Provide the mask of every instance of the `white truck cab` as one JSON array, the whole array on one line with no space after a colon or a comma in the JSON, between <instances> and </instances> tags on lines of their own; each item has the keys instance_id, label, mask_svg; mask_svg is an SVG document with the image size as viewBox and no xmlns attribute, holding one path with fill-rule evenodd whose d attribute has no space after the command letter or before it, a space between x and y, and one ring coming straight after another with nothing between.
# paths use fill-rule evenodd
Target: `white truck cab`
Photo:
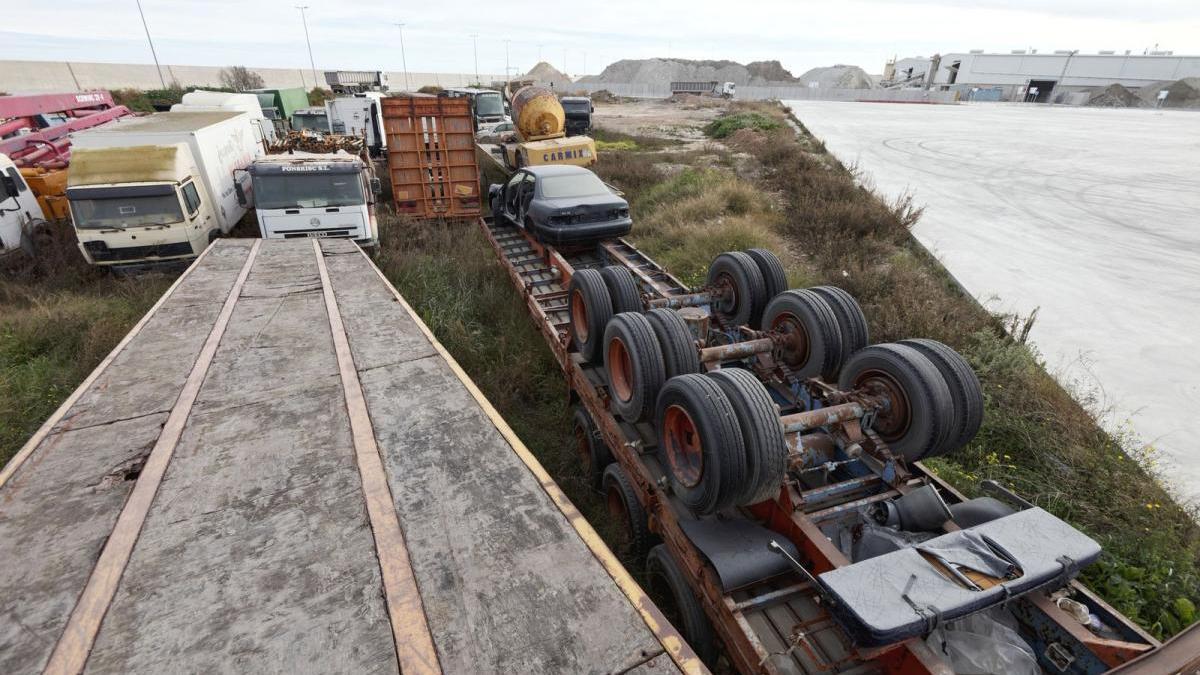
<instances>
[{"instance_id":1,"label":"white truck cab","mask_svg":"<svg viewBox=\"0 0 1200 675\"><path fill-rule=\"evenodd\" d=\"M248 169L252 193L240 195L244 205L254 206L261 235L265 239L309 238L313 237L350 238L366 248L378 244L377 226L374 205L381 184L374 176L370 163L346 152L319 154L294 152L262 157L253 162Z\"/></svg>"},{"instance_id":2,"label":"white truck cab","mask_svg":"<svg viewBox=\"0 0 1200 675\"><path fill-rule=\"evenodd\" d=\"M378 92L363 92L348 96L339 97L325 102L330 133L364 138L372 156L379 157L384 155L386 150L386 133L383 125L382 108L382 94Z\"/></svg>"},{"instance_id":3,"label":"white truck cab","mask_svg":"<svg viewBox=\"0 0 1200 675\"><path fill-rule=\"evenodd\" d=\"M34 193L9 157L0 153L0 259L21 250L32 253L30 238L32 230L46 219Z\"/></svg>"}]
</instances>

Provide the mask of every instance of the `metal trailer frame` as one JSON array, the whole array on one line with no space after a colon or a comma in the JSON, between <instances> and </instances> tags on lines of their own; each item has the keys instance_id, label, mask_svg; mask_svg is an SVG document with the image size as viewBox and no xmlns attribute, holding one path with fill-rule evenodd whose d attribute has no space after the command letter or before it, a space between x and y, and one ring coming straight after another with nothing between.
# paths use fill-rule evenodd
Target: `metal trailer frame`
<instances>
[{"instance_id":1,"label":"metal trailer frame","mask_svg":"<svg viewBox=\"0 0 1200 675\"><path fill-rule=\"evenodd\" d=\"M712 297L712 290L695 293L624 239L606 240L585 251L564 252L542 245L520 228L480 218L479 226L523 298L534 323L564 371L572 401L585 407L615 459L632 481L648 517L650 530L661 538L685 575L738 672L745 673L875 672L908 673L948 672L947 666L920 637L869 650L855 646L822 605L819 590L795 573L783 574L726 592L704 553L686 535L681 523L697 517L662 487L665 473L650 449L658 442L651 424L630 425L610 413L604 367L588 364L570 348L568 285L575 270L618 264L633 273L651 306L695 306ZM806 490L787 480L778 498L744 510L796 544L814 575L851 563L822 531L820 525L853 515L859 507L903 494L931 482L957 502L966 498L917 462L907 466L901 461L876 465L870 474ZM1108 640L1091 633L1039 591L1010 602L1032 630L1029 638L1041 656L1056 645L1071 644L1082 651L1074 672L1102 672L1156 651L1160 643L1075 581L1069 582L1078 599L1122 635L1123 640ZM799 412L783 419L792 429L824 423ZM738 347L733 356L764 351L760 335ZM851 429L861 432L857 420L848 415ZM818 411L823 419L836 410L828 408ZM711 360L719 360L718 348L712 348Z\"/></svg>"}]
</instances>

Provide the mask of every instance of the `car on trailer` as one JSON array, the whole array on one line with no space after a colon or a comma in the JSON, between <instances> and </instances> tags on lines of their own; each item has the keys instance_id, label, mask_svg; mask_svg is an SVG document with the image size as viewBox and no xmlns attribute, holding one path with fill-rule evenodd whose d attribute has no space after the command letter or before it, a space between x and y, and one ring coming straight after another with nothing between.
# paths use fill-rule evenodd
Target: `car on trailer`
<instances>
[{"instance_id":1,"label":"car on trailer","mask_svg":"<svg viewBox=\"0 0 1200 675\"><path fill-rule=\"evenodd\" d=\"M622 554L645 562L651 593L700 655L713 665L722 649L735 669L742 673L943 672L971 667L961 659L975 657L1002 671L1099 673L1173 653L1074 580L1102 551L1093 539L999 485L984 481L971 499L937 478L921 461L955 452L971 441L983 422L983 392L968 362L947 346L925 338L871 345L866 317L850 293L831 285L789 290L784 267L771 252L759 249L723 253L713 261L704 286L690 289L627 241L613 237L570 249L548 246L504 217L480 223L569 381L576 439L587 476L625 527ZM1172 650L1186 658L1186 643Z\"/></svg>"},{"instance_id":2,"label":"car on trailer","mask_svg":"<svg viewBox=\"0 0 1200 675\"><path fill-rule=\"evenodd\" d=\"M526 229L540 242L555 246L589 245L599 240L620 237L628 234L632 226L628 202L586 168L570 165L531 166L517 171L504 183L489 186L489 203L496 217Z\"/></svg>"}]
</instances>

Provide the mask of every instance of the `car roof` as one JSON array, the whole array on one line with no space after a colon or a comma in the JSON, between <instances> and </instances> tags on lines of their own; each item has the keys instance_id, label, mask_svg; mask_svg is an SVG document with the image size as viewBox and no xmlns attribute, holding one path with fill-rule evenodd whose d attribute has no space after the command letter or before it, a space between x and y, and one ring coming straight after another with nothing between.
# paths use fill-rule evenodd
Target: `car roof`
<instances>
[{"instance_id":1,"label":"car roof","mask_svg":"<svg viewBox=\"0 0 1200 675\"><path fill-rule=\"evenodd\" d=\"M543 165L526 167L523 169L538 178L565 175L594 174L587 168L572 165Z\"/></svg>"}]
</instances>

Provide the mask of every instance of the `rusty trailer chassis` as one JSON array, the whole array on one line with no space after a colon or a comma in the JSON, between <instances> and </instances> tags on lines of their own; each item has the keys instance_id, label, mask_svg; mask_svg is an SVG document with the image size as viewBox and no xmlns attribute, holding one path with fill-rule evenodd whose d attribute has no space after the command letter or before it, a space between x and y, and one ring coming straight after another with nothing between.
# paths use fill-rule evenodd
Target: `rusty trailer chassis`
<instances>
[{"instance_id":1,"label":"rusty trailer chassis","mask_svg":"<svg viewBox=\"0 0 1200 675\"><path fill-rule=\"evenodd\" d=\"M641 287L644 307L701 308L721 298L721 289L691 290L624 239L607 240L585 250L559 251L542 245L519 228L484 218L480 225L564 373L573 400L586 409L616 461L632 481L653 533L659 536L687 578L735 668L742 673L810 673L843 672L948 673L950 668L922 639L914 638L882 647L866 648L854 644L826 609L821 591L802 575L786 573L731 589L724 588L711 562L685 532L685 525L698 518L667 489L666 473L655 452L657 441L652 424L629 424L609 412L609 388L604 368L587 363L571 348L568 288L575 270L615 265L628 269ZM795 545L807 574L816 575L851 563L826 532L830 527L854 518L860 509L933 483L952 503L966 498L916 462L909 464L894 456L871 427L871 417L889 406L887 399L862 392L843 392L817 379L797 383L771 356L788 336L745 329L728 330L717 322L713 334L724 334L727 344L698 347L703 368L714 369L727 362L749 359L753 373L780 399L798 404L780 419L787 439L789 476L775 498L728 514L750 517ZM1034 634L1035 648L1072 654L1073 672L1104 672L1154 650L1159 643L1075 581L1069 582L1075 598L1120 632L1121 639L1105 639L1086 630L1039 591L1008 603ZM794 477L811 471L838 478L817 486L807 485Z\"/></svg>"}]
</instances>

